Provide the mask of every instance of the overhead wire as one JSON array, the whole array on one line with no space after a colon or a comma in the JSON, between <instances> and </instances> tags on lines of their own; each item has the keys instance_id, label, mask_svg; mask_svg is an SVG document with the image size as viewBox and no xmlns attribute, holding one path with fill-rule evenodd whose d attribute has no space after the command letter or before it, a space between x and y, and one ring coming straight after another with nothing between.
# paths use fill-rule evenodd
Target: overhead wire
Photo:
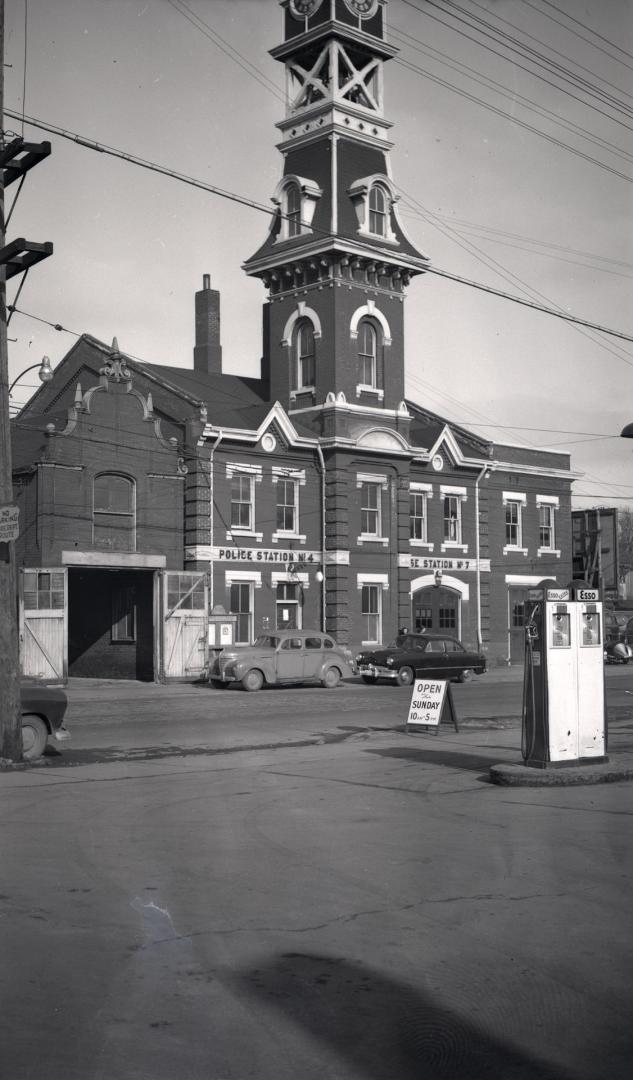
<instances>
[{"instance_id":1,"label":"overhead wire","mask_svg":"<svg viewBox=\"0 0 633 1080\"><path fill-rule=\"evenodd\" d=\"M570 28L560 21L542 10L528 0L523 0L524 4L540 14L544 14L554 22L568 30L616 62L621 64L633 71L633 66L613 56L596 44L594 39L597 38L633 61L633 55L602 35L594 29L581 22L576 18L563 11L556 5L548 0L540 0L544 5L587 31L591 36L587 38Z\"/></svg>"},{"instance_id":2,"label":"overhead wire","mask_svg":"<svg viewBox=\"0 0 633 1080\"><path fill-rule=\"evenodd\" d=\"M478 84L501 94L511 100L513 104L521 103L524 108L552 122L572 134L582 137L595 146L627 161L633 160L633 155L572 120L562 118L559 114L541 105L490 77L455 59L449 58L447 54L423 43L410 34L395 29L395 37L401 44L434 60L438 57L443 58L438 61L442 65L460 73ZM400 57L395 61L406 67L411 63ZM516 117L515 112L504 114L510 119L514 121ZM485 107L486 103L477 99L478 103ZM432 74L421 69L427 77ZM392 37L395 28L391 27Z\"/></svg>"}]
</instances>

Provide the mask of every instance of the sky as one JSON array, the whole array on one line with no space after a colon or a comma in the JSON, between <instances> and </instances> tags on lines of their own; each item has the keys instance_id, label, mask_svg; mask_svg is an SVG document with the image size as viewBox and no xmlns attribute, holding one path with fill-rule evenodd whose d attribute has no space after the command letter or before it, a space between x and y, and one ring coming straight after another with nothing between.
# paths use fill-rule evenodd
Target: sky
<instances>
[{"instance_id":1,"label":"sky","mask_svg":"<svg viewBox=\"0 0 633 1080\"><path fill-rule=\"evenodd\" d=\"M385 116L394 123L391 162L402 223L432 266L633 337L633 4L619 0L389 0L389 38L401 51L385 68ZM5 108L268 206L283 169L276 123L284 117L284 71L268 52L282 41L282 12L277 0L5 0ZM6 237L53 242L55 254L29 271L9 328L10 379L48 354L54 368L84 331L108 343L116 336L121 350L144 361L189 367L193 365L194 295L206 273L220 293L224 371L258 377L264 288L240 269L268 234L268 215L83 146L8 116L4 130L52 143L52 155L28 174L9 223ZM430 273L412 280L405 305L407 397L484 436L511 443L569 451L575 474L573 506L633 507L633 442L618 437L633 417L633 342L575 325ZM22 405L38 385L36 371L23 375L13 392L12 405ZM7 212L18 187L7 188ZM11 304L19 278L7 285Z\"/></svg>"}]
</instances>

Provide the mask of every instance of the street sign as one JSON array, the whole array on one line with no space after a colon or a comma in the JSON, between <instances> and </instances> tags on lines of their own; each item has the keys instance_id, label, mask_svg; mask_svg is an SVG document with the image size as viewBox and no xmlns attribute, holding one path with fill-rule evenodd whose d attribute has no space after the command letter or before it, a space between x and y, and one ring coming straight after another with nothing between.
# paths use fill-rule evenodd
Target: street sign
<instances>
[{"instance_id":1,"label":"street sign","mask_svg":"<svg viewBox=\"0 0 633 1080\"><path fill-rule=\"evenodd\" d=\"M433 730L437 736L442 719L451 721L458 732L457 718L449 682L443 680L415 679L413 689L405 732L420 730L424 731Z\"/></svg>"},{"instance_id":2,"label":"street sign","mask_svg":"<svg viewBox=\"0 0 633 1080\"><path fill-rule=\"evenodd\" d=\"M19 510L18 506L4 506L0 508L0 542L14 541L19 534L19 526L18 522Z\"/></svg>"}]
</instances>

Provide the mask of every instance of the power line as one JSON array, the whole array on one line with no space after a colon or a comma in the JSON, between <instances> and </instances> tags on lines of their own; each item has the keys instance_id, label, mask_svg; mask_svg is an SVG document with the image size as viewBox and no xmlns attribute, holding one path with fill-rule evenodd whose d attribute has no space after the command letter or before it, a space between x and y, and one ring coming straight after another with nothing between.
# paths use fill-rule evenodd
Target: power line
<instances>
[{"instance_id":1,"label":"power line","mask_svg":"<svg viewBox=\"0 0 633 1080\"><path fill-rule=\"evenodd\" d=\"M540 0L543 4L577 25L587 30L591 36L597 38L614 49L633 60L633 56L628 52L596 31L560 9L548 0ZM585 37L547 13L541 12L540 9L528 0L522 0L526 5L541 14L545 14L549 18L560 26L570 31L583 40L598 50L602 52L612 60L621 64L633 71L632 66L617 58L612 56L593 41Z\"/></svg>"},{"instance_id":2,"label":"power line","mask_svg":"<svg viewBox=\"0 0 633 1080\"><path fill-rule=\"evenodd\" d=\"M258 211L272 217L277 211L264 206L251 199L206 183L176 171L87 138L32 117L25 117L27 123L67 139L93 151L109 155L158 173ZM438 275L534 309L572 323L587 327L620 339L633 342L633 335L598 324L515 296L430 265L425 265L424 271ZM332 235L326 230L319 229L312 225L313 231L324 236ZM6 114L15 119L16 114L7 108Z\"/></svg>"},{"instance_id":3,"label":"power line","mask_svg":"<svg viewBox=\"0 0 633 1080\"><path fill-rule=\"evenodd\" d=\"M425 45L412 35L395 31L397 39L401 39L401 44L432 59L439 57L445 57L438 62L455 71L465 74L467 78L508 98L514 103L519 102L527 109L563 128L570 133L584 138L599 148L605 150L627 161L633 160L633 155L612 143L570 120L565 120L553 111L542 106L488 76L483 75L468 65L450 58L444 53L432 47ZM506 115L514 121L515 115L507 113ZM406 66L407 62L400 59L400 63ZM412 40L416 45L409 44ZM484 107L487 103L481 102Z\"/></svg>"}]
</instances>

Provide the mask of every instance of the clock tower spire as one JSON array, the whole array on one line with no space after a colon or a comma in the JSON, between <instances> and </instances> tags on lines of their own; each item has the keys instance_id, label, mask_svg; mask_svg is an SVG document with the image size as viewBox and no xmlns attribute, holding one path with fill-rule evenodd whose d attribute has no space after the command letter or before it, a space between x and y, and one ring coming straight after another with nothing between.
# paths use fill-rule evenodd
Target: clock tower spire
<instances>
[{"instance_id":1,"label":"clock tower spire","mask_svg":"<svg viewBox=\"0 0 633 1080\"><path fill-rule=\"evenodd\" d=\"M398 51L386 39L386 0L281 0L284 16L284 42L270 54L286 67L287 116L278 123L284 171L273 197L276 209L266 241L244 265L245 272L261 279L269 292L264 311L264 373L269 375L271 396L322 434L353 434L364 416L372 423L396 427L406 432L408 419L404 405L403 300L410 277L423 272L428 261L407 237L397 215L398 196L390 174L390 123L384 116L383 67Z\"/></svg>"}]
</instances>

